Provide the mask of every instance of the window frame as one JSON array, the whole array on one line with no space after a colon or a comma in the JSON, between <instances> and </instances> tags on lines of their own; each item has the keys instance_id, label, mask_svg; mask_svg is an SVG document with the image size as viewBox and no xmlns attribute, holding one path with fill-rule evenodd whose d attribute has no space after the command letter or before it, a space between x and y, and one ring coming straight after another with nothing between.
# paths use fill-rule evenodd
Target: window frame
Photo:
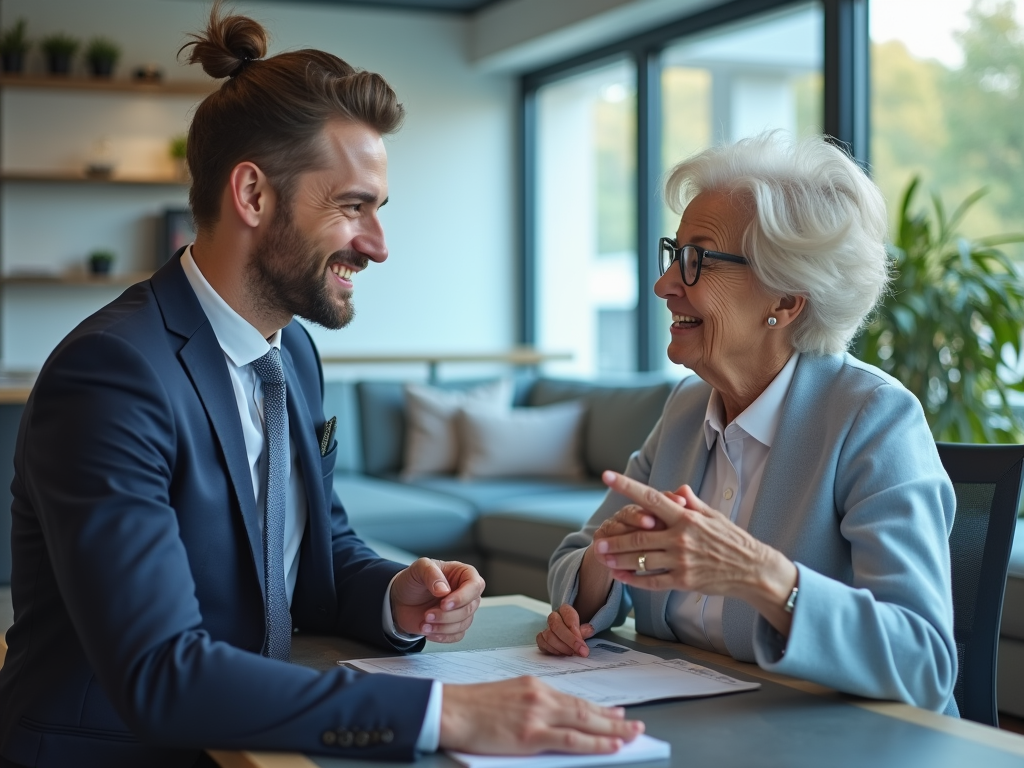
<instances>
[{"instance_id":1,"label":"window frame","mask_svg":"<svg viewBox=\"0 0 1024 768\"><path fill-rule=\"evenodd\" d=\"M642 288L653 284L657 274L655 242L661 234L659 189L661 138L661 55L664 49L682 38L765 13L805 4L808 0L733 0L687 15L653 30L610 43L525 74L519 80L518 152L520 173L519 212L520 247L518 277L518 344L533 347L537 338L536 166L537 158L537 90L547 85L625 57L631 59L636 70L637 180L636 188L638 297L636 324L636 372L659 370L664 353L653 328L662 316L651 292ZM824 134L843 147L863 166L868 168L870 82L868 0L818 0L822 7L824 30L823 72Z\"/></svg>"}]
</instances>

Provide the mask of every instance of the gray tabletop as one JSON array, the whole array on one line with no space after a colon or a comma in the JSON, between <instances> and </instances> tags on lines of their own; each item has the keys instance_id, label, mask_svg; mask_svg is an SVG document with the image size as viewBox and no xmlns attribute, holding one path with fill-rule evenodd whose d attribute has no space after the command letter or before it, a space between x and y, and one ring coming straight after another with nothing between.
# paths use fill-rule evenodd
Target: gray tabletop
<instances>
[{"instance_id":1,"label":"gray tabletop","mask_svg":"<svg viewBox=\"0 0 1024 768\"><path fill-rule=\"evenodd\" d=\"M759 690L709 698L662 702L629 707L629 716L645 721L648 734L672 743L672 760L640 764L648 768L713 766L719 768L758 766L781 768L871 766L875 768L922 766L941 768L1024 766L1024 758L966 739L870 711L854 705L840 695L821 696L700 661L670 647L638 645L609 632L609 639L664 658L682 658L709 666L729 675L762 683ZM465 639L454 647L428 643L425 653L531 644L545 625L545 617L517 606L482 607ZM332 638L299 638L293 648L293 660L318 669L328 669L344 659L385 655L361 645ZM309 755L309 759L322 768L367 768L389 764ZM442 754L421 757L418 768L451 768L457 764Z\"/></svg>"}]
</instances>

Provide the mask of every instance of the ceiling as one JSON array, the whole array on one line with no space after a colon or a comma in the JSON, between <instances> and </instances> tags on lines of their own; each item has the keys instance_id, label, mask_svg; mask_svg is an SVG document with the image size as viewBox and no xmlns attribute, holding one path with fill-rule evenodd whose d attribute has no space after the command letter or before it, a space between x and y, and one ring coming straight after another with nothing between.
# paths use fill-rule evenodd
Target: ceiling
<instances>
[{"instance_id":1,"label":"ceiling","mask_svg":"<svg viewBox=\"0 0 1024 768\"><path fill-rule=\"evenodd\" d=\"M322 5L345 6L358 6L382 8L407 9L462 13L471 13L500 0L277 0L295 3L314 3Z\"/></svg>"}]
</instances>

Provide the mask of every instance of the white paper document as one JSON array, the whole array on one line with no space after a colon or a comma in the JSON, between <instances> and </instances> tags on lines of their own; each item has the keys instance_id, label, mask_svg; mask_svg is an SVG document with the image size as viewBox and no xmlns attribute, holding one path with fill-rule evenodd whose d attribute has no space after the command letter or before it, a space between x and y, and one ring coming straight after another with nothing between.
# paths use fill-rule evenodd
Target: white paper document
<instances>
[{"instance_id":1,"label":"white paper document","mask_svg":"<svg viewBox=\"0 0 1024 768\"><path fill-rule=\"evenodd\" d=\"M744 682L701 666L677 659L667 660L602 639L592 639L586 642L591 649L589 658L548 656L534 646L530 646L420 654L397 657L348 661L350 665L368 672L437 679L443 683L456 684L491 682L526 675L537 676L556 689L605 706L621 706L663 699L708 696L757 689L761 684Z\"/></svg>"},{"instance_id":2,"label":"white paper document","mask_svg":"<svg viewBox=\"0 0 1024 768\"><path fill-rule=\"evenodd\" d=\"M548 753L526 757L477 755L451 751L446 752L449 756L467 768L580 768L592 766L644 762L667 759L671 756L671 745L667 742L642 734L613 754L589 755L574 755L559 753Z\"/></svg>"}]
</instances>

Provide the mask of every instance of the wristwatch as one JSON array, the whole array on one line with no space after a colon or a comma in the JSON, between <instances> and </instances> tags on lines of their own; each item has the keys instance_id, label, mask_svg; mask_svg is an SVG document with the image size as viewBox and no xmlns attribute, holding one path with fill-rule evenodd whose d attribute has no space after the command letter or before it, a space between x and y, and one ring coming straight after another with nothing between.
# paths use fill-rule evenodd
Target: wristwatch
<instances>
[{"instance_id":1,"label":"wristwatch","mask_svg":"<svg viewBox=\"0 0 1024 768\"><path fill-rule=\"evenodd\" d=\"M798 587L794 587L791 592L784 606L784 610L791 615L794 611L798 595L799 589Z\"/></svg>"}]
</instances>

